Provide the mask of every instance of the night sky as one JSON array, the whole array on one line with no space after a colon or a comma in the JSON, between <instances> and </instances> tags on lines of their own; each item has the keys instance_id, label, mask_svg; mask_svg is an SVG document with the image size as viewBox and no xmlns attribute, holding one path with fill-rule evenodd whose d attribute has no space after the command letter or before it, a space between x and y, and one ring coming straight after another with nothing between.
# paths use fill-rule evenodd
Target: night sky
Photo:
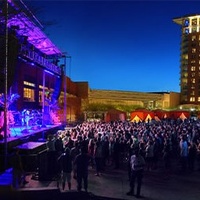
<instances>
[{"instance_id":1,"label":"night sky","mask_svg":"<svg viewBox=\"0 0 200 200\"><path fill-rule=\"evenodd\" d=\"M171 19L190 14L196 14L200 13L200 1L67 1L45 1L33 0L31 1L24 1L27 6L32 10L37 18L44 26L44 32L62 52L67 52L72 58L67 60L67 75L74 81L88 81L90 89L101 89L130 91L147 92L166 92L171 91L176 92L180 92L179 82L180 64L180 34L181 36L180 26L174 23Z\"/></svg>"}]
</instances>

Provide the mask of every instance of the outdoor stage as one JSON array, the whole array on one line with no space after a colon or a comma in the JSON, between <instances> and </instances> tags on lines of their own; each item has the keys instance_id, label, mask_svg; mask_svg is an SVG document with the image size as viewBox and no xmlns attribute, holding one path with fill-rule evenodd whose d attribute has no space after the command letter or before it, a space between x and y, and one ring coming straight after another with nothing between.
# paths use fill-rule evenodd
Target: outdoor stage
<instances>
[{"instance_id":1,"label":"outdoor stage","mask_svg":"<svg viewBox=\"0 0 200 200\"><path fill-rule=\"evenodd\" d=\"M45 141L47 137L47 135L56 133L58 129L59 130L62 129L62 124L56 124L52 125L45 125L44 127L40 126L27 126L29 127L23 126L14 126L10 128L9 132L10 136L7 137L7 141L8 151L12 150L12 148L17 147L17 146L30 141L34 142ZM1 153L5 146L5 140L3 139L4 140L0 140L0 151ZM33 148L29 146L28 146L28 148ZM23 149L25 149L24 146Z\"/></svg>"},{"instance_id":2,"label":"outdoor stage","mask_svg":"<svg viewBox=\"0 0 200 200\"><path fill-rule=\"evenodd\" d=\"M7 168L11 167L9 163L9 160L15 148L21 149L20 150L20 154L22 155L26 168L27 171L35 171L38 167L38 165L40 165L40 161L45 153L47 149L46 146L46 140L48 135L57 133L58 130L62 130L63 128L62 124L56 124L52 125L45 125L45 127L38 126L36 127L32 127L18 126L10 128L10 135L7 139ZM3 139L4 140L0 140L0 162L4 164L5 158L5 140ZM5 166L1 165L0 168L0 172L4 170ZM42 167L40 166L40 171Z\"/></svg>"}]
</instances>

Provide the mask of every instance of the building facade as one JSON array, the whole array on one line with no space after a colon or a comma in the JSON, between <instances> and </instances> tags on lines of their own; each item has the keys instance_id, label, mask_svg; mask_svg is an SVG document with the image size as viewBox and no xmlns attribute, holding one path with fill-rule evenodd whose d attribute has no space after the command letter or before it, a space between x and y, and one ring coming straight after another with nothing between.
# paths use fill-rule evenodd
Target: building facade
<instances>
[{"instance_id":1,"label":"building facade","mask_svg":"<svg viewBox=\"0 0 200 200\"><path fill-rule=\"evenodd\" d=\"M148 109L169 109L177 107L179 103L180 98L179 93L171 92L141 92L127 91L107 90L94 90L90 89L89 91L88 100L89 103L101 103L115 105L134 105L140 107L142 107Z\"/></svg>"},{"instance_id":2,"label":"building facade","mask_svg":"<svg viewBox=\"0 0 200 200\"><path fill-rule=\"evenodd\" d=\"M195 14L197 15L189 15L181 17L174 18L173 20L176 24L180 25L181 31L180 62L180 103L183 104L196 104L196 105L200 103L200 14Z\"/></svg>"}]
</instances>

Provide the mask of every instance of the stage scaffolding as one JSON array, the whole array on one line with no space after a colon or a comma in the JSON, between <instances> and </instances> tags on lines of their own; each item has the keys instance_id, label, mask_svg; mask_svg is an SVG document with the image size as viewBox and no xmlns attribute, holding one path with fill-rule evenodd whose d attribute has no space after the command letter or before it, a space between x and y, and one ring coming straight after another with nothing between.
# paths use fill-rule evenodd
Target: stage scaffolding
<instances>
[{"instance_id":1,"label":"stage scaffolding","mask_svg":"<svg viewBox=\"0 0 200 200\"><path fill-rule=\"evenodd\" d=\"M8 108L7 103L8 89L9 91L7 80L8 82L8 59L10 59L8 55L9 47L8 49L9 38L9 34L14 34L18 40L20 46L18 54L18 59L21 59L27 62L33 63L44 70L43 75L43 90L42 97L44 103L45 94L45 73L50 73L56 76L61 78L63 76L62 67L58 65L58 60L64 58L64 75L66 75L66 55L63 54L56 45L54 45L41 29L43 27L32 13L30 13L31 19L26 14L29 10L23 11L16 3L16 1L10 0L5 0L3 3L2 10L0 10L0 24L5 27L5 32L1 35L5 40L5 58L4 73L5 77L4 86L4 94L5 98L4 109L4 132L5 154L5 170L7 165L7 116ZM64 108L65 113L66 111L66 97L65 97ZM44 112L44 104L43 102L42 108L42 112ZM64 91L66 96L66 85L65 86Z\"/></svg>"}]
</instances>

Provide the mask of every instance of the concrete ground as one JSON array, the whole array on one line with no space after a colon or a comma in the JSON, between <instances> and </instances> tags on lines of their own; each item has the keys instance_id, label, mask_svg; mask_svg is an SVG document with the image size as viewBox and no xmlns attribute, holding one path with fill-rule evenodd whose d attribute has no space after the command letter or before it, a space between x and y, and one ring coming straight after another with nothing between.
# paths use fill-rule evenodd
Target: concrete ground
<instances>
[{"instance_id":1,"label":"concrete ground","mask_svg":"<svg viewBox=\"0 0 200 200\"><path fill-rule=\"evenodd\" d=\"M113 199L130 200L137 198L133 196L127 196L126 194L129 190L128 172L125 168L117 170L112 167L108 167L106 171L99 177L95 175L95 170L90 167L88 193L83 192L79 193L76 190L76 181L74 178L72 181L72 190L69 192L67 188L63 191L57 188L56 181L40 181L32 179L32 174L28 175L26 179L30 182L23 187L25 188L21 188L17 191L12 190L12 188L8 185L1 186L0 193L1 191L1 200L3 196L7 200L12 198L17 200L17 196L21 200L26 199L30 200L40 198L44 200L47 199L55 200L66 199L72 200L74 199L78 200L87 199ZM171 173L170 178L166 179L164 177L164 171L161 165L157 170L153 170L149 172L145 171L144 176L141 194L143 198L141 199L152 200L200 200L200 171L196 170L192 172L181 173L177 164Z\"/></svg>"}]
</instances>

